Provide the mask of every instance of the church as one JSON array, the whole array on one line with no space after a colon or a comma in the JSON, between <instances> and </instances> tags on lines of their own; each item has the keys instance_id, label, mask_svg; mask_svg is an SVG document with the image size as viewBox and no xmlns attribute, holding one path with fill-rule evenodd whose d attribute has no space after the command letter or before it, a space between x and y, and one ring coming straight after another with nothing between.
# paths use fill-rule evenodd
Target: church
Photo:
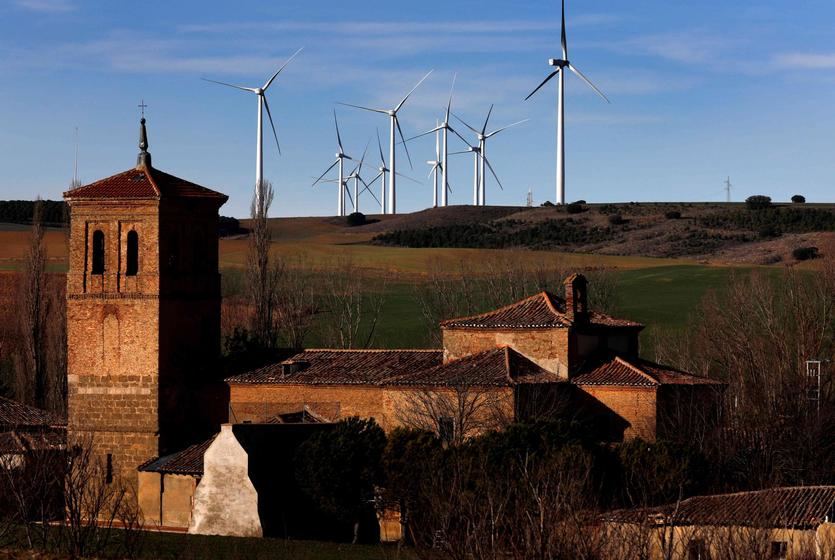
<instances>
[{"instance_id":1,"label":"church","mask_svg":"<svg viewBox=\"0 0 835 560\"><path fill-rule=\"evenodd\" d=\"M153 167L144 117L135 167L63 194L71 210L69 271L67 279L68 394L68 437L90 438L97 453L106 461L108 477L121 477L136 486L145 522L173 529L225 534L262 534L260 529L241 533L212 526L199 515L202 496L210 496L207 462L223 448L243 458L245 479L247 457L256 457L270 441L296 441L300 424L321 427L351 416L374 418L386 432L400 426L433 430L450 443L516 422L568 416L584 423L612 443L638 437L650 441L709 419L718 410L723 384L642 359L638 350L642 324L589 310L586 278L576 273L565 279L565 298L545 291L491 312L441 322L442 348L426 350L360 349L306 349L286 360L223 380L214 369L220 354L220 282L217 229L219 209L228 197Z\"/></svg>"}]
</instances>

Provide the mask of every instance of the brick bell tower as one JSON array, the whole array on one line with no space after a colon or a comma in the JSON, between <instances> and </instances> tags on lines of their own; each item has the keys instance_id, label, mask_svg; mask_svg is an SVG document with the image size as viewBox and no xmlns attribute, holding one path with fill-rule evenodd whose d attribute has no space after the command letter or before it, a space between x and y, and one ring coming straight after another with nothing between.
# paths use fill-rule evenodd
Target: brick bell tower
<instances>
[{"instance_id":1,"label":"brick bell tower","mask_svg":"<svg viewBox=\"0 0 835 560\"><path fill-rule=\"evenodd\" d=\"M63 193L72 213L67 282L68 398L68 431L70 438L92 437L94 448L106 462L109 480L118 475L132 482L136 480L136 467L146 460L171 451L193 436L198 389L211 375L211 367L220 350L220 278L218 270L218 211L227 196L152 168L144 116L140 125L140 151L135 168Z\"/></svg>"}]
</instances>

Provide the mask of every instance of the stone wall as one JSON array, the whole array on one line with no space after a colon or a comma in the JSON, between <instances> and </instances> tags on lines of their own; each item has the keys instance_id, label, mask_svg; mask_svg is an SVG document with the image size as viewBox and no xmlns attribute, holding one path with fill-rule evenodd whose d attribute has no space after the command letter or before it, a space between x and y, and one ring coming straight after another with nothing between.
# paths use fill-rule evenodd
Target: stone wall
<instances>
[{"instance_id":1,"label":"stone wall","mask_svg":"<svg viewBox=\"0 0 835 560\"><path fill-rule=\"evenodd\" d=\"M192 510L192 504L199 478L190 475L164 474L153 472L139 472L138 496L140 509L146 528L159 527L170 529L180 529L187 530L191 522Z\"/></svg>"},{"instance_id":2,"label":"stone wall","mask_svg":"<svg viewBox=\"0 0 835 560\"><path fill-rule=\"evenodd\" d=\"M454 329L442 328L445 362L457 359L480 352L508 345L545 369L568 378L568 368L571 358L569 346L569 329L564 328L550 329L514 329L500 330L468 329Z\"/></svg>"},{"instance_id":3,"label":"stone wall","mask_svg":"<svg viewBox=\"0 0 835 560\"><path fill-rule=\"evenodd\" d=\"M597 400L629 424L624 431L624 439L640 438L649 441L656 441L656 401L657 391L655 387L624 387L602 386L584 386L580 387L583 391Z\"/></svg>"}]
</instances>

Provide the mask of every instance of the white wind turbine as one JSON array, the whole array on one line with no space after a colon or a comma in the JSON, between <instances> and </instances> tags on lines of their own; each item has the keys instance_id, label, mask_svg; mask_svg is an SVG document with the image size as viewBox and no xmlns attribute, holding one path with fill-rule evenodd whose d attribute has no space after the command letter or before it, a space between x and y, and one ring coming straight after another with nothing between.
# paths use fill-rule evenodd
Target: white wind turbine
<instances>
[{"instance_id":1,"label":"white wind turbine","mask_svg":"<svg viewBox=\"0 0 835 560\"><path fill-rule=\"evenodd\" d=\"M359 197L361 193L359 186L360 181L367 186L361 175L362 168L369 144L367 143L361 158L356 166L346 178L346 181L354 180L353 189L353 198L352 200L353 212L359 212Z\"/></svg>"},{"instance_id":2,"label":"white wind turbine","mask_svg":"<svg viewBox=\"0 0 835 560\"><path fill-rule=\"evenodd\" d=\"M478 205L482 206L486 205L486 184L485 163L487 163L486 154L486 140L506 129L528 121L530 119L524 119L500 128L488 133L487 130L488 123L493 109L493 105L491 105L481 129L477 130L455 115L458 120L477 135L479 151L481 155L480 170L479 169Z\"/></svg>"},{"instance_id":3,"label":"white wind turbine","mask_svg":"<svg viewBox=\"0 0 835 560\"><path fill-rule=\"evenodd\" d=\"M449 153L452 155L468 153L472 153L474 157L473 184L473 205L478 207L480 199L481 172L483 172L485 165L490 171L503 191L503 187L498 177L488 159L482 154L480 145L469 145L467 150Z\"/></svg>"},{"instance_id":4,"label":"white wind turbine","mask_svg":"<svg viewBox=\"0 0 835 560\"><path fill-rule=\"evenodd\" d=\"M439 170L443 170L443 163L441 159L440 148L440 131L436 126L435 137L435 160L427 160L426 163L431 166L431 169L428 176L433 177L433 208L438 207L438 196Z\"/></svg>"},{"instance_id":5,"label":"white wind turbine","mask_svg":"<svg viewBox=\"0 0 835 560\"><path fill-rule=\"evenodd\" d=\"M379 173L370 181L366 185L370 193L370 186L374 184L379 178L381 181L381 195L379 199L375 196L374 197L381 205L381 214L386 214L386 188L387 182L386 175L392 171L386 166L386 163L383 152L379 132L377 129L377 136L380 161L380 165L377 169ZM414 179L401 173L397 172L397 176L408 180L417 183Z\"/></svg>"},{"instance_id":6,"label":"white wind turbine","mask_svg":"<svg viewBox=\"0 0 835 560\"><path fill-rule=\"evenodd\" d=\"M609 99L584 75L574 66L569 61L566 35L565 14L565 0L562 1L561 37L562 59L549 59L549 66L557 67L524 99L526 100L533 96L536 92L555 76L559 74L558 87L557 116L557 136L556 193L557 204L565 204L565 165L564 122L565 118L564 89L565 68L567 68L580 78L608 103Z\"/></svg>"},{"instance_id":7,"label":"white wind turbine","mask_svg":"<svg viewBox=\"0 0 835 560\"><path fill-rule=\"evenodd\" d=\"M203 79L210 82L257 94L257 118L256 163L255 202L256 213L261 211L261 201L263 194L263 110L266 109L267 113L274 135L279 154L281 153L276 131L265 94L267 90L279 74L302 50L300 47L261 87L246 87L204 78Z\"/></svg>"},{"instance_id":8,"label":"white wind turbine","mask_svg":"<svg viewBox=\"0 0 835 560\"><path fill-rule=\"evenodd\" d=\"M337 202L337 216L345 216L345 191L347 187L344 172L344 159L352 160L352 158L344 152L339 129L335 109L333 112L338 145L338 151L336 154L336 160L314 181L313 186L322 181L326 174L332 170L336 166L338 166L338 175L337 182L339 186L337 190L338 201Z\"/></svg>"},{"instance_id":9,"label":"white wind turbine","mask_svg":"<svg viewBox=\"0 0 835 560\"><path fill-rule=\"evenodd\" d=\"M441 137L441 182L446 188L442 188L440 205L444 207L448 205L448 192L451 191L448 180L448 173L449 169L448 160L448 132L452 132L462 140L467 146L470 143L460 135L449 123L451 112L451 105L454 87L457 74L455 74L453 80L448 103L445 114L444 121L434 128L407 140L408 141L433 133L440 131Z\"/></svg>"},{"instance_id":10,"label":"white wind turbine","mask_svg":"<svg viewBox=\"0 0 835 560\"><path fill-rule=\"evenodd\" d=\"M390 119L390 133L389 162L391 174L389 180L388 197L387 202L388 204L387 213L392 214L396 214L396 180L398 175L396 169L396 134L399 133L401 138L404 142L404 148L411 167L411 160L399 122L397 113L403 106L410 96L432 72L431 69L393 109L379 109L344 103L339 104L364 110L388 115Z\"/></svg>"}]
</instances>

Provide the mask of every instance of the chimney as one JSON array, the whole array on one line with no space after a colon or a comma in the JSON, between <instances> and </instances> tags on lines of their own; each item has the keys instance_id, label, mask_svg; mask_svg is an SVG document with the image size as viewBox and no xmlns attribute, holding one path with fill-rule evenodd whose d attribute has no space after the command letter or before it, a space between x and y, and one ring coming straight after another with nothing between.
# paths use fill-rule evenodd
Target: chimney
<instances>
[{"instance_id":1,"label":"chimney","mask_svg":"<svg viewBox=\"0 0 835 560\"><path fill-rule=\"evenodd\" d=\"M586 277L581 274L573 274L564 280L566 311L566 317L573 323L582 323L588 321L587 283Z\"/></svg>"}]
</instances>

